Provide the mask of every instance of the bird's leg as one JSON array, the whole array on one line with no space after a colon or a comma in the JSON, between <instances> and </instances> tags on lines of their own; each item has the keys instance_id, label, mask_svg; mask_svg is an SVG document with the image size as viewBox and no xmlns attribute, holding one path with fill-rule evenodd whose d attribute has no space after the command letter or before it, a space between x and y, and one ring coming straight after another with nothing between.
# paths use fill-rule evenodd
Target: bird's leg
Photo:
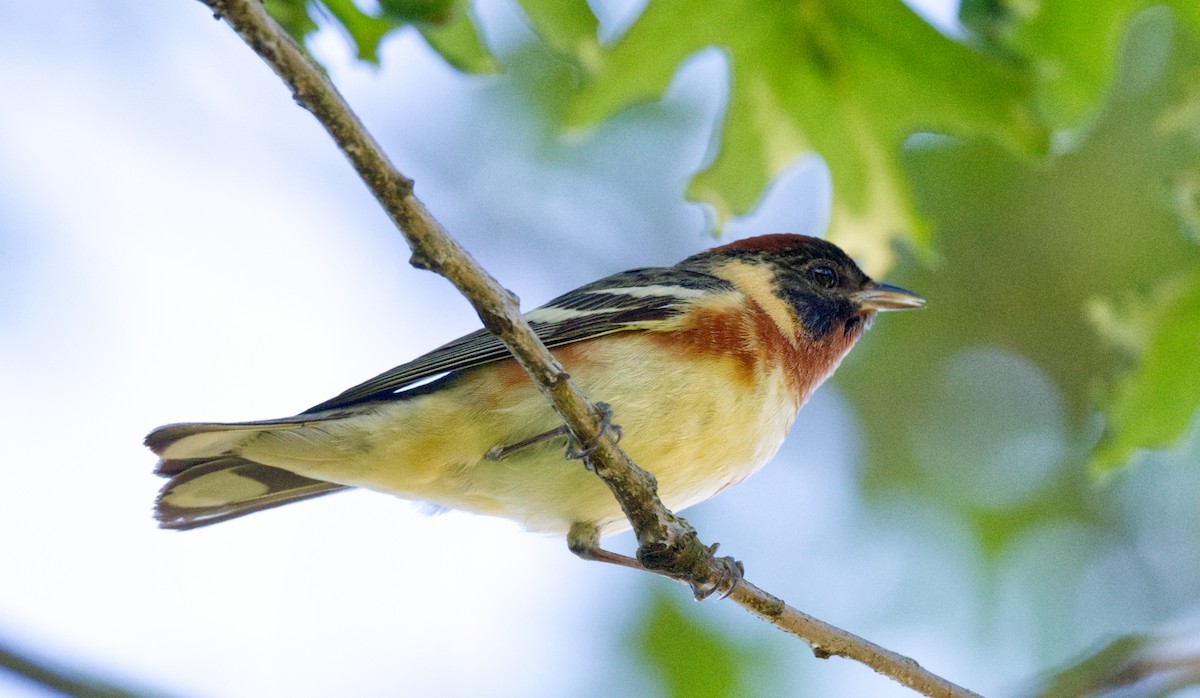
<instances>
[{"instance_id":1,"label":"bird's leg","mask_svg":"<svg viewBox=\"0 0 1200 698\"><path fill-rule=\"evenodd\" d=\"M640 561L635 558L608 551L600 547L599 540L599 531L595 524L578 522L572 525L567 535L568 547L573 554L584 560L605 562L639 570L647 570Z\"/></svg>"},{"instance_id":2,"label":"bird's leg","mask_svg":"<svg viewBox=\"0 0 1200 698\"><path fill-rule=\"evenodd\" d=\"M622 434L621 426L612 423L612 408L606 403L598 401L595 405L600 415L600 430L597 438L577 448L573 446L568 447L566 457L573 460L585 459L589 455L598 447L600 438L607 432L612 432L619 442ZM563 425L554 429L535 435L512 444L494 446L485 453L484 458L490 461L499 461L520 450L557 437L569 437L570 433L567 426Z\"/></svg>"},{"instance_id":3,"label":"bird's leg","mask_svg":"<svg viewBox=\"0 0 1200 698\"><path fill-rule=\"evenodd\" d=\"M488 450L484 456L486 460L493 461L499 461L515 452L527 447L534 445L546 440L562 436L569 436L568 428L564 425L550 431L544 432L512 444L495 446Z\"/></svg>"},{"instance_id":4,"label":"bird's leg","mask_svg":"<svg viewBox=\"0 0 1200 698\"><path fill-rule=\"evenodd\" d=\"M710 597L715 591L724 600L743 582L744 570L742 563L731 557L716 557L717 543L707 547L697 541L694 530L680 519L686 530L685 535L673 544L640 547L636 558L609 551L599 547L599 528L593 523L577 522L572 524L567 535L568 546L572 553L584 560L599 561L639 570L655 572L689 585L698 601ZM611 405L598 401L595 405L600 416L599 431L596 437L576 447L573 443L566 452L567 459L586 459L598 446L605 433L611 431L618 442L622 435L620 426L613 423Z\"/></svg>"},{"instance_id":5,"label":"bird's leg","mask_svg":"<svg viewBox=\"0 0 1200 698\"><path fill-rule=\"evenodd\" d=\"M598 446L605 433L610 432L614 434L615 439L618 443L622 436L622 428L613 422L613 411L611 406L604 402L596 402L594 406L599 414L599 430L595 438L586 443L581 443L578 448L573 445L567 448L566 458L574 460L585 460Z\"/></svg>"},{"instance_id":6,"label":"bird's leg","mask_svg":"<svg viewBox=\"0 0 1200 698\"><path fill-rule=\"evenodd\" d=\"M638 559L605 550L599 546L599 530L594 524L577 522L570 527L567 537L568 546L572 553L585 560L599 561L639 570L662 574L690 586L697 601L703 600L717 592L721 599L727 598L741 583L744 577L744 568L741 562L731 557L715 557L718 543L707 547L700 545L699 549L707 552L708 557L718 566L714 576L704 583L697 583L687 569L674 569L674 565L664 565L660 568L653 560L648 566ZM647 553L652 557L660 557L665 551Z\"/></svg>"}]
</instances>

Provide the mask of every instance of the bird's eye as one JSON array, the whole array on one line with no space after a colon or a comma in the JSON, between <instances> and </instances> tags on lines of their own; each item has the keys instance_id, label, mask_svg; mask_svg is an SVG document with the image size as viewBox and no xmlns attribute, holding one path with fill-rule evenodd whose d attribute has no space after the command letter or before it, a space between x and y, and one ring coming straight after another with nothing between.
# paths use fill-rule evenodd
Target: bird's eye
<instances>
[{"instance_id":1,"label":"bird's eye","mask_svg":"<svg viewBox=\"0 0 1200 698\"><path fill-rule=\"evenodd\" d=\"M817 266L810 269L810 275L817 284L823 288L830 289L837 285L838 279L836 272L831 267L825 266Z\"/></svg>"}]
</instances>

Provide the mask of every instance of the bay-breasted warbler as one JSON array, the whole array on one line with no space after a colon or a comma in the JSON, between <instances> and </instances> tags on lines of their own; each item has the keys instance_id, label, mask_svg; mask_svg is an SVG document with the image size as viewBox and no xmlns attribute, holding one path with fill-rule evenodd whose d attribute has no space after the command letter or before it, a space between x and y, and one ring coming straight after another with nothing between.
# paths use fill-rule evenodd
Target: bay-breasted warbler
<instances>
[{"instance_id":1,"label":"bay-breasted warbler","mask_svg":"<svg viewBox=\"0 0 1200 698\"><path fill-rule=\"evenodd\" d=\"M525 316L587 396L611 405L627 454L657 477L661 500L675 511L706 499L753 474L776 453L801 406L833 371L880 311L922 307L924 300L910 291L873 281L836 245L807 236L780 234L740 240L692 256L672 267L637 269L616 274L568 292ZM172 424L152 431L145 442L161 459L156 473L169 478L157 501L156 516L163 528L190 529L353 487L362 487L444 507L510 518L535 531L566 533L573 525L587 525L606 535L630 526L615 499L599 478L566 455L568 443L559 418L496 336L480 330L388 371L292 417L257 422Z\"/></svg>"}]
</instances>

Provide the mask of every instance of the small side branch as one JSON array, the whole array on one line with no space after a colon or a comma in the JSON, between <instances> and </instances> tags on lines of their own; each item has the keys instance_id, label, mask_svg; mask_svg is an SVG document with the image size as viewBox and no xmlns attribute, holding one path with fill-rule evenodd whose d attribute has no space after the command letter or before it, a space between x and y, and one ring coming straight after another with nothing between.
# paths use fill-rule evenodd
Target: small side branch
<instances>
[{"instance_id":1,"label":"small side branch","mask_svg":"<svg viewBox=\"0 0 1200 698\"><path fill-rule=\"evenodd\" d=\"M326 76L268 15L259 0L201 0L218 17L224 19L288 86L298 104L311 112L328 132L412 247L412 265L444 275L472 304L486 327L503 341L562 418L575 444L587 444L585 463L608 485L632 524L639 541L638 561L648 570L689 584L696 595L704 595L728 581L730 558L716 558L686 521L666 509L658 498L655 477L635 465L619 447L613 434L604 427L604 412L585 397L521 316L516 296L502 287L446 232L415 196L412 180L399 173ZM754 614L809 643L820 658L838 655L854 659L925 695L943 698L964 698L977 695L923 669L915 662L792 609L780 600L743 580L729 597Z\"/></svg>"}]
</instances>

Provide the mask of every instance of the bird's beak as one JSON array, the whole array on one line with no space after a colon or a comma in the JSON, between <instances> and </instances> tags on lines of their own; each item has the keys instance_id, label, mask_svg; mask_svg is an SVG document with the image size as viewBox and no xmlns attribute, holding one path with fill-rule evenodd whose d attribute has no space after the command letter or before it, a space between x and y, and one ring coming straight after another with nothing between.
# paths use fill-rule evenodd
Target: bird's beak
<instances>
[{"instance_id":1,"label":"bird's beak","mask_svg":"<svg viewBox=\"0 0 1200 698\"><path fill-rule=\"evenodd\" d=\"M896 286L875 282L873 282L864 289L853 294L852 298L865 309L880 311L901 310L920 308L925 305L925 299L914 292Z\"/></svg>"}]
</instances>

